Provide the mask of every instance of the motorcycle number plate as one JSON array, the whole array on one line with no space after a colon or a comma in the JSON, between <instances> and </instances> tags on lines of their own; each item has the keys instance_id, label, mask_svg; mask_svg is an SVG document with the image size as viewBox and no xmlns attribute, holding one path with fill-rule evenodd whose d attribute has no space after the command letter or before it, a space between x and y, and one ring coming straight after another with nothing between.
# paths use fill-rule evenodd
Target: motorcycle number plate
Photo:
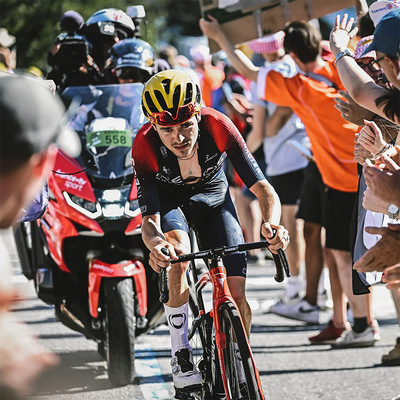
<instances>
[{"instance_id":1,"label":"motorcycle number plate","mask_svg":"<svg viewBox=\"0 0 400 400\"><path fill-rule=\"evenodd\" d=\"M113 130L109 131L86 132L86 148L97 147L108 147L112 146L127 147L132 147L132 133L127 130Z\"/></svg>"}]
</instances>

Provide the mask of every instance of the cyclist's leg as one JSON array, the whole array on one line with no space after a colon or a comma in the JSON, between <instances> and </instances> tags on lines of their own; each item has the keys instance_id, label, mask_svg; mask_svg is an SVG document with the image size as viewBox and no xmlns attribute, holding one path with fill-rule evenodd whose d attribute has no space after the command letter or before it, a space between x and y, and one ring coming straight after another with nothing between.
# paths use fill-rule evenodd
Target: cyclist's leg
<instances>
[{"instance_id":1,"label":"cyclist's leg","mask_svg":"<svg viewBox=\"0 0 400 400\"><path fill-rule=\"evenodd\" d=\"M193 360L192 350L188 340L188 289L185 274L189 263L180 263L174 264L168 274L169 280L169 301L164 306L166 316L171 338L171 352L172 358L171 362L174 385L177 391L176 398L187 398L181 395L183 391L197 391L201 390L202 379L195 366ZM179 208L168 210L162 217L162 228L167 241L173 245L178 255L184 253L190 252L190 243L187 224L184 216Z\"/></svg>"},{"instance_id":2,"label":"cyclist's leg","mask_svg":"<svg viewBox=\"0 0 400 400\"><path fill-rule=\"evenodd\" d=\"M218 194L213 193L205 194L203 199L196 198L197 202L191 204L192 212L195 211L196 218L193 218L194 224L194 229L197 233L199 248L204 249L222 246L233 246L244 242L242 231L233 203L226 186L221 185ZM251 310L247 302L245 294L245 278L247 273L246 252L239 252L229 255L222 260L227 269L228 283L232 296L238 307L247 331L250 332L251 316ZM217 199L219 204L215 206Z\"/></svg>"}]
</instances>

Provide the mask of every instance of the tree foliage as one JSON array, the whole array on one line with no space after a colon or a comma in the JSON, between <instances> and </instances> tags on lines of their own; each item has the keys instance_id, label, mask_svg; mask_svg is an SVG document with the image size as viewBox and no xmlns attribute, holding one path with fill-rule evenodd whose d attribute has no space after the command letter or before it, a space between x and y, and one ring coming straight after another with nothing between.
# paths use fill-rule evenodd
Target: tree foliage
<instances>
[{"instance_id":1,"label":"tree foliage","mask_svg":"<svg viewBox=\"0 0 400 400\"><path fill-rule=\"evenodd\" d=\"M200 14L199 0L145 0L141 2L132 2L124 0L90 0L86 1L68 0L0 0L1 27L8 29L9 33L17 37L17 68L27 68L33 64L46 72L47 68L46 57L60 31L59 20L65 11L74 10L80 13L86 21L94 12L104 8L118 8L125 11L128 5L144 5L147 15L146 20L142 25L143 39L147 40L155 47L159 41L169 41L176 35L201 35L198 25Z\"/></svg>"}]
</instances>

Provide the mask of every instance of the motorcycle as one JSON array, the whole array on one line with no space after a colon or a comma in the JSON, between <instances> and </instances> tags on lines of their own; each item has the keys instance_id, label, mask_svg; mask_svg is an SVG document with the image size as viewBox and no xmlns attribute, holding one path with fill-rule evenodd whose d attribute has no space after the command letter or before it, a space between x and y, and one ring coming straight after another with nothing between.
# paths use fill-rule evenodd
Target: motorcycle
<instances>
[{"instance_id":1,"label":"motorcycle","mask_svg":"<svg viewBox=\"0 0 400 400\"><path fill-rule=\"evenodd\" d=\"M75 105L75 112L68 125L79 134L82 149L79 157L73 158L58 150L54 169L48 173L49 202L46 210L41 218L35 221L20 223L13 232L24 276L34 281L38 297L46 303L54 305L56 316L63 324L97 342L99 352L107 361L109 379L116 387L128 384L134 380L135 338L154 329L165 321L164 311L159 299L158 276L148 264L148 251L141 238L141 218L131 160L131 146L136 133L145 121L140 105L143 84L136 84L69 87L64 91L63 98Z\"/></svg>"}]
</instances>

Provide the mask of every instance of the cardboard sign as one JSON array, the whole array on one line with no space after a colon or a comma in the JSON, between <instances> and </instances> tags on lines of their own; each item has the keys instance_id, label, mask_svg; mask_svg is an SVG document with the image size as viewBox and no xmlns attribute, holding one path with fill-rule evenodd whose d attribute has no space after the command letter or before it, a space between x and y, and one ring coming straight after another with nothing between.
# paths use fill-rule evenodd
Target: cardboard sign
<instances>
[{"instance_id":1,"label":"cardboard sign","mask_svg":"<svg viewBox=\"0 0 400 400\"><path fill-rule=\"evenodd\" d=\"M202 15L206 18L207 15L211 15L218 20L227 36L233 44L240 44L267 35L272 34L284 28L287 22L299 20L309 20L315 18L319 18L334 12L354 5L354 0L337 0L333 1L325 0L200 0ZM219 50L218 44L211 40L210 45L211 52L215 52Z\"/></svg>"}]
</instances>

